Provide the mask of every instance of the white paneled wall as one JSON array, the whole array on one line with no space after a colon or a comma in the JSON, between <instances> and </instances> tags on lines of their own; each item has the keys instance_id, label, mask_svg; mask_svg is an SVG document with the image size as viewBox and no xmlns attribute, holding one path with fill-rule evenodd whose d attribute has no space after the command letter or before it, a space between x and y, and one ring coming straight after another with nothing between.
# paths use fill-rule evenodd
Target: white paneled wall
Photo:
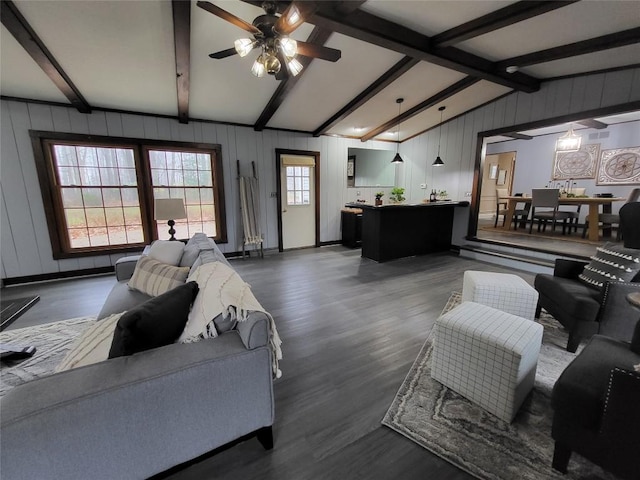
<instances>
[{"instance_id":1,"label":"white paneled wall","mask_svg":"<svg viewBox=\"0 0 640 480\"><path fill-rule=\"evenodd\" d=\"M277 204L270 194L276 190L275 165L275 148L319 151L321 167L320 240L326 242L340 240L340 209L345 203L360 198L372 203L375 188L346 188L346 160L348 147L390 149L390 143L372 141L364 143L357 140L324 136L316 138L305 134L270 130L256 132L251 128L199 122L181 124L176 120L139 115L102 112L84 115L71 108L1 100L0 186L1 192L0 249L2 261L2 278L11 278L113 265L120 255L108 255L60 260L53 259L29 133L30 129L63 132L220 144L222 149L228 235L229 242L220 246L224 252L238 251L241 247L236 162L239 158L244 173L250 172L251 162L256 161L262 200L262 224L266 248L277 248ZM465 200L465 193L472 190L474 160L478 132L608 106L640 100L640 69L636 69L560 80L543 84L541 90L532 94L514 93L442 125L441 153L446 165L437 169L430 166L437 154L439 132L437 128L404 143L399 147L405 163L396 168L397 185L405 187L408 202L419 202L434 188L447 191L452 199ZM420 184L427 182L427 191L420 189Z\"/></svg>"}]
</instances>

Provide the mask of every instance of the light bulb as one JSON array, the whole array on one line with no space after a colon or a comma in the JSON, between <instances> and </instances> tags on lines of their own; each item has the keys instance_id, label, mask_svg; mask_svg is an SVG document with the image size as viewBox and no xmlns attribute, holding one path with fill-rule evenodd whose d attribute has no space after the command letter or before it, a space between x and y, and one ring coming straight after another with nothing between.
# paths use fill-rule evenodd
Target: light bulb
<instances>
[{"instance_id":1,"label":"light bulb","mask_svg":"<svg viewBox=\"0 0 640 480\"><path fill-rule=\"evenodd\" d=\"M279 41L282 51L285 56L289 58L293 58L297 53L297 43L295 40L288 37L282 37Z\"/></svg>"},{"instance_id":2,"label":"light bulb","mask_svg":"<svg viewBox=\"0 0 640 480\"><path fill-rule=\"evenodd\" d=\"M255 61L251 69L251 73L257 77L263 77L266 73L266 71L264 63L264 55L262 54L261 53Z\"/></svg>"},{"instance_id":3,"label":"light bulb","mask_svg":"<svg viewBox=\"0 0 640 480\"><path fill-rule=\"evenodd\" d=\"M254 43L251 39L245 38L237 39L234 43L235 49L240 57L244 57L253 49Z\"/></svg>"},{"instance_id":4,"label":"light bulb","mask_svg":"<svg viewBox=\"0 0 640 480\"><path fill-rule=\"evenodd\" d=\"M288 61L287 65L291 74L291 75L296 76L302 71L303 67L303 66L297 59L293 58L292 59Z\"/></svg>"},{"instance_id":5,"label":"light bulb","mask_svg":"<svg viewBox=\"0 0 640 480\"><path fill-rule=\"evenodd\" d=\"M293 5L290 10L287 16L287 23L290 25L294 25L298 22L300 21L300 13L298 9L295 5Z\"/></svg>"}]
</instances>

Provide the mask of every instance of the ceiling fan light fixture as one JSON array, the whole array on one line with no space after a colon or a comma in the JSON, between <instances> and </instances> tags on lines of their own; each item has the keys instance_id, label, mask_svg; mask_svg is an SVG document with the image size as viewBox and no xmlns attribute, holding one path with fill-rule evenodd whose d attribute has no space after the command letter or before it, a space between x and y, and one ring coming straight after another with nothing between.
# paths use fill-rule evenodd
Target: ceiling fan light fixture
<instances>
[{"instance_id":1,"label":"ceiling fan light fixture","mask_svg":"<svg viewBox=\"0 0 640 480\"><path fill-rule=\"evenodd\" d=\"M295 57L297 53L297 43L295 40L288 37L283 37L279 39L279 42L282 52L286 57L291 58Z\"/></svg>"},{"instance_id":2,"label":"ceiling fan light fixture","mask_svg":"<svg viewBox=\"0 0 640 480\"><path fill-rule=\"evenodd\" d=\"M248 38L243 38L235 40L234 45L236 51L240 57L245 57L254 47L254 41Z\"/></svg>"},{"instance_id":3,"label":"ceiling fan light fixture","mask_svg":"<svg viewBox=\"0 0 640 480\"><path fill-rule=\"evenodd\" d=\"M569 152L573 151L577 151L580 149L582 137L574 133L572 127L570 127L566 134L558 138L556 144L556 151Z\"/></svg>"},{"instance_id":4,"label":"ceiling fan light fixture","mask_svg":"<svg viewBox=\"0 0 640 480\"><path fill-rule=\"evenodd\" d=\"M287 66L292 76L296 76L302 71L303 67L303 66L297 59L293 58L289 60L288 59Z\"/></svg>"},{"instance_id":5,"label":"ceiling fan light fixture","mask_svg":"<svg viewBox=\"0 0 640 480\"><path fill-rule=\"evenodd\" d=\"M275 55L268 54L264 61L264 67L269 75L276 75L280 71L281 67L281 63Z\"/></svg>"},{"instance_id":6,"label":"ceiling fan light fixture","mask_svg":"<svg viewBox=\"0 0 640 480\"><path fill-rule=\"evenodd\" d=\"M255 76L259 78L264 77L266 73L266 69L264 63L264 54L260 54L255 61L251 69L251 73Z\"/></svg>"}]
</instances>

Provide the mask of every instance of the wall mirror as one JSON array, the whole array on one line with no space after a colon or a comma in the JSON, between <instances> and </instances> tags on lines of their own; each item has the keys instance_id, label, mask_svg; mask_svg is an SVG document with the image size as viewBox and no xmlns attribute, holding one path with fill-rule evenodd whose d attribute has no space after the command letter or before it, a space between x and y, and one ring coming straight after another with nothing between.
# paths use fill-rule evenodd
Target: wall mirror
<instances>
[{"instance_id":1,"label":"wall mirror","mask_svg":"<svg viewBox=\"0 0 640 480\"><path fill-rule=\"evenodd\" d=\"M388 150L381 150L354 148L348 148L347 167L347 187L393 187L395 184L395 165L391 163L396 151Z\"/></svg>"}]
</instances>

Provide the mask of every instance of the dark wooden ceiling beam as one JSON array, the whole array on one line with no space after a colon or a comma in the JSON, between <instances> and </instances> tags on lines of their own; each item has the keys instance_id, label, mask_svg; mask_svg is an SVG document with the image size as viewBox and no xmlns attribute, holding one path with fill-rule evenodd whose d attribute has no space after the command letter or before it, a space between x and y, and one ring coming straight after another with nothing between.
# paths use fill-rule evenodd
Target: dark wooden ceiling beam
<instances>
[{"instance_id":1,"label":"dark wooden ceiling beam","mask_svg":"<svg viewBox=\"0 0 640 480\"><path fill-rule=\"evenodd\" d=\"M633 44L640 43L640 27L636 27L631 29L561 46L551 48L511 58L495 63L496 69L503 70L509 66L516 66L521 67L553 61L625 46Z\"/></svg>"},{"instance_id":2,"label":"dark wooden ceiling beam","mask_svg":"<svg viewBox=\"0 0 640 480\"><path fill-rule=\"evenodd\" d=\"M575 122L586 127L596 129L605 129L609 126L605 123L601 122L594 119L583 119Z\"/></svg>"},{"instance_id":3,"label":"dark wooden ceiling beam","mask_svg":"<svg viewBox=\"0 0 640 480\"><path fill-rule=\"evenodd\" d=\"M189 120L190 69L190 65L191 9L191 2L182 0L172 0L173 21L175 52L176 70L178 117L180 123L187 124Z\"/></svg>"},{"instance_id":4,"label":"dark wooden ceiling beam","mask_svg":"<svg viewBox=\"0 0 640 480\"><path fill-rule=\"evenodd\" d=\"M579 0L566 0L554 1L550 0L536 1L523 0L510 5L455 27L431 37L432 46L437 47L447 47L493 31L497 30L562 7L567 6Z\"/></svg>"},{"instance_id":5,"label":"dark wooden ceiling beam","mask_svg":"<svg viewBox=\"0 0 640 480\"><path fill-rule=\"evenodd\" d=\"M386 20L361 10L356 11L349 15L342 15L327 7L321 2L319 8L309 22L327 29L415 58L511 88L516 90L530 93L540 89L540 80L519 72L511 74L493 68L493 62L473 54L465 52L454 47L438 48L431 47L431 38L421 34L396 23Z\"/></svg>"},{"instance_id":6,"label":"dark wooden ceiling beam","mask_svg":"<svg viewBox=\"0 0 640 480\"><path fill-rule=\"evenodd\" d=\"M361 138L361 141L365 142L403 122L431 107L436 105L444 100L477 83L480 79L468 76L443 90L415 106L386 122L382 125L370 131Z\"/></svg>"},{"instance_id":7,"label":"dark wooden ceiling beam","mask_svg":"<svg viewBox=\"0 0 640 480\"><path fill-rule=\"evenodd\" d=\"M2 0L0 7L0 19L3 24L56 86L80 113L91 113L91 107L49 50L11 0Z\"/></svg>"},{"instance_id":8,"label":"dark wooden ceiling beam","mask_svg":"<svg viewBox=\"0 0 640 480\"><path fill-rule=\"evenodd\" d=\"M306 72L313 58L302 56L298 58L303 67L302 71L296 76L289 75L286 79L280 81L280 84L264 109L254 126L254 131L262 131L300 79L301 79ZM316 26L309 36L306 42L318 45L324 45L333 32ZM283 64L281 68L287 68Z\"/></svg>"},{"instance_id":9,"label":"dark wooden ceiling beam","mask_svg":"<svg viewBox=\"0 0 640 480\"><path fill-rule=\"evenodd\" d=\"M332 116L313 132L313 136L319 136L327 132L333 126L359 108L368 101L414 66L421 61L410 57L404 57L372 83L364 90Z\"/></svg>"}]
</instances>

